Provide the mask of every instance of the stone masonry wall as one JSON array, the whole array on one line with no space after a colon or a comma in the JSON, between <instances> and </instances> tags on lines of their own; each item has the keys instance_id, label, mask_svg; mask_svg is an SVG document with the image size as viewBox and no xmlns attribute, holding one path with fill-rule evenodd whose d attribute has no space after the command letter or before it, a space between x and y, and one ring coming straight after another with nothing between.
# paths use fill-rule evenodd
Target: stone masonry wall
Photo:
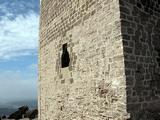
<instances>
[{"instance_id":1,"label":"stone masonry wall","mask_svg":"<svg viewBox=\"0 0 160 120\"><path fill-rule=\"evenodd\" d=\"M119 0L42 0L41 5L40 39L39 62L39 88L40 86L39 95L39 120L122 120L127 119L128 116L126 110L126 85L124 63L123 46L121 32L120 14L119 5ZM69 67L61 68L62 45L67 43L67 48L69 53L70 61Z\"/></svg>"},{"instance_id":2,"label":"stone masonry wall","mask_svg":"<svg viewBox=\"0 0 160 120\"><path fill-rule=\"evenodd\" d=\"M154 113L160 111L160 70L160 0L120 0L121 21L122 29L123 43L124 47L125 65L126 80L127 90L127 110L131 115L131 120L138 120L142 119L143 114L147 111L151 111ZM149 120L144 118L143 120Z\"/></svg>"}]
</instances>

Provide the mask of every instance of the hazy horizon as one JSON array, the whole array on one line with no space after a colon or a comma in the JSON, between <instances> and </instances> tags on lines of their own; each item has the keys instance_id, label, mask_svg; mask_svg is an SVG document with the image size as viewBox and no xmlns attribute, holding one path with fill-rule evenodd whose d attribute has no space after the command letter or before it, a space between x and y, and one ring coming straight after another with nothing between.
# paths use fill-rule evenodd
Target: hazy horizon
<instances>
[{"instance_id":1,"label":"hazy horizon","mask_svg":"<svg viewBox=\"0 0 160 120\"><path fill-rule=\"evenodd\" d=\"M1 27L0 34L0 86L1 84L0 91L0 105L2 105L6 103L10 103L18 101L33 100L37 100L37 84L38 79L37 74L38 49L38 45L39 21L39 0L0 0L0 23Z\"/></svg>"}]
</instances>

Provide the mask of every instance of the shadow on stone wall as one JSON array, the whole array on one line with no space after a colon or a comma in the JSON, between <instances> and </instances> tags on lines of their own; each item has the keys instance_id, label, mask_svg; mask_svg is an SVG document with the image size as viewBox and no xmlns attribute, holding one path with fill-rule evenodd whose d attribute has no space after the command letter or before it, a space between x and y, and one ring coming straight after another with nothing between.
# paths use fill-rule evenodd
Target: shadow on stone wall
<instances>
[{"instance_id":1,"label":"shadow on stone wall","mask_svg":"<svg viewBox=\"0 0 160 120\"><path fill-rule=\"evenodd\" d=\"M125 63L126 76L127 94L127 112L130 113L131 118L127 120L160 120L160 0L125 0L127 1L120 0L120 4L122 24L122 31L124 47Z\"/></svg>"}]
</instances>

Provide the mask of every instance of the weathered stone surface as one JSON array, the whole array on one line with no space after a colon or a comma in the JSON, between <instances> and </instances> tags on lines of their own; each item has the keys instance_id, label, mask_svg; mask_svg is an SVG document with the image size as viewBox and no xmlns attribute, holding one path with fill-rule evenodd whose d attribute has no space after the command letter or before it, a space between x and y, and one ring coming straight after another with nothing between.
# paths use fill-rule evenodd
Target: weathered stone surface
<instances>
[{"instance_id":1,"label":"weathered stone surface","mask_svg":"<svg viewBox=\"0 0 160 120\"><path fill-rule=\"evenodd\" d=\"M132 120L139 120L137 117L137 112L140 113L151 108L151 104L156 104L158 100L160 103L160 30L160 4L159 0L42 0L41 3L40 39L39 58L39 120L126 120L130 118ZM69 56L69 67L68 65L62 68L62 60L63 46L66 42ZM151 114L146 111L145 114ZM146 120L145 116L142 120ZM152 107L156 110L156 107Z\"/></svg>"},{"instance_id":2,"label":"weathered stone surface","mask_svg":"<svg viewBox=\"0 0 160 120\"><path fill-rule=\"evenodd\" d=\"M124 119L127 117L126 108L126 102L125 81L124 74L125 74L122 42L120 17L119 2L116 0L70 0L72 1L64 0L42 0L41 6L41 24L40 39L39 72L40 89L39 100L39 120L105 120L114 119L112 120ZM61 68L62 45L66 43L68 44L68 50L70 58L70 62L69 67Z\"/></svg>"}]
</instances>

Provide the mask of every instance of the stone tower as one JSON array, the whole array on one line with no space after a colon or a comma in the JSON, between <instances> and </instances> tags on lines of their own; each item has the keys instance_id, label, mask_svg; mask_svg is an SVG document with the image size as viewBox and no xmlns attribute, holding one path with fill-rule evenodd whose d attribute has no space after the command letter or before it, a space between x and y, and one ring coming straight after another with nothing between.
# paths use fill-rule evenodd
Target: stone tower
<instances>
[{"instance_id":1,"label":"stone tower","mask_svg":"<svg viewBox=\"0 0 160 120\"><path fill-rule=\"evenodd\" d=\"M39 120L140 120L140 115L142 120L148 120L142 117L149 111L154 111L155 114L159 110L160 104L160 0L41 0L40 40L39 57Z\"/></svg>"}]
</instances>

